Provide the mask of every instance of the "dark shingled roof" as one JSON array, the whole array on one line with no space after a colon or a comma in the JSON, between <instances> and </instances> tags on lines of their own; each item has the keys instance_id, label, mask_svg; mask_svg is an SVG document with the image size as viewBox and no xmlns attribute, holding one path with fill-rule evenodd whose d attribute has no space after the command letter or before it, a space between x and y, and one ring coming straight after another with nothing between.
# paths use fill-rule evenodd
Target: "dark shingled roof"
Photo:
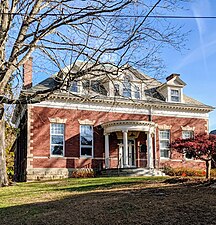
<instances>
[{"instance_id":1,"label":"dark shingled roof","mask_svg":"<svg viewBox=\"0 0 216 225\"><path fill-rule=\"evenodd\" d=\"M166 100L157 90L162 84L162 83L153 78L150 77L135 69L131 67L127 68L134 76L135 77L139 79L146 84L146 88L145 92L146 100L141 100L144 101L159 103L166 103L166 101ZM26 90L21 91L24 95L29 93L33 93L39 91L49 90L52 89L58 85L58 80L55 78L58 76L53 76L51 77L46 79L34 86ZM104 74L101 80L99 75L98 79L93 83L87 87L82 86L84 87L82 88L89 88L87 89L91 92L87 92L90 93L94 95L97 95L97 98L100 98L105 99L110 97L107 97L107 91L103 84L104 80ZM208 106L196 100L185 95L183 95L184 103L178 103L178 105L182 105L187 106L185 105L196 107L210 108L213 109L213 107ZM68 96L68 93L66 91L65 93L61 92L61 96L62 95ZM58 96L60 92L58 89L57 91L53 92ZM172 74L171 77L176 75L177 74ZM118 99L117 95L114 99ZM176 104L174 103L167 103L168 104ZM122 98L122 96L118 98Z\"/></svg>"}]
</instances>

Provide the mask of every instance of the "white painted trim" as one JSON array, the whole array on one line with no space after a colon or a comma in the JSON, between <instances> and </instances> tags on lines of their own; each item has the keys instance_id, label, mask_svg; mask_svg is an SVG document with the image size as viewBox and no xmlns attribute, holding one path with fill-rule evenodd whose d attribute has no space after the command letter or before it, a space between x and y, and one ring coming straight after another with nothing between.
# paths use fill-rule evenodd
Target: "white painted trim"
<instances>
[{"instance_id":1,"label":"white painted trim","mask_svg":"<svg viewBox=\"0 0 216 225\"><path fill-rule=\"evenodd\" d=\"M186 126L181 126L183 132L184 131L194 131L195 129L195 127L191 127L188 125Z\"/></svg>"},{"instance_id":2,"label":"white painted trim","mask_svg":"<svg viewBox=\"0 0 216 225\"><path fill-rule=\"evenodd\" d=\"M92 127L95 123L95 120L91 120L87 119L83 120L78 119L79 124L82 125L92 125Z\"/></svg>"},{"instance_id":3,"label":"white painted trim","mask_svg":"<svg viewBox=\"0 0 216 225\"><path fill-rule=\"evenodd\" d=\"M149 108L147 105L146 108L143 106L122 106L118 105L108 106L104 104L97 104L89 102L75 103L69 102L45 101L43 102L34 104L34 106L52 108L70 109L83 110L91 111L104 112L112 112L121 113L136 114L149 115ZM166 116L182 118L193 118L208 119L209 117L208 113L206 112L195 112L191 110L168 110L166 109L162 110L156 109L152 106L152 116Z\"/></svg>"},{"instance_id":4,"label":"white painted trim","mask_svg":"<svg viewBox=\"0 0 216 225\"><path fill-rule=\"evenodd\" d=\"M66 123L67 119L67 118L62 119L62 118L57 117L55 118L49 118L50 123L62 123L62 124Z\"/></svg>"}]
</instances>

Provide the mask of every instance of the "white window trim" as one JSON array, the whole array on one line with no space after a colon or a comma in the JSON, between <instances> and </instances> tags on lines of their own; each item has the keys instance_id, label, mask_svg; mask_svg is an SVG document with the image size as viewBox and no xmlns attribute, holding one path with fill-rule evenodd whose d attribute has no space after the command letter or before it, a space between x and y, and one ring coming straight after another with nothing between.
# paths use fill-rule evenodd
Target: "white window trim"
<instances>
[{"instance_id":1,"label":"white window trim","mask_svg":"<svg viewBox=\"0 0 216 225\"><path fill-rule=\"evenodd\" d=\"M160 159L165 160L169 160L171 155L170 152L170 147L169 150L169 156L167 157L162 157L161 154L161 149L160 144L161 140L160 133L162 131L167 131L165 130L169 131L169 144L170 144L170 136L171 134L169 129L161 129L163 130L159 130L159 145L160 155ZM168 140L168 139L161 139L164 140Z\"/></svg>"},{"instance_id":2,"label":"white window trim","mask_svg":"<svg viewBox=\"0 0 216 225\"><path fill-rule=\"evenodd\" d=\"M61 158L65 157L65 125L66 124L62 123L51 122L50 125L50 157L55 158L57 157L58 159L60 157ZM51 128L52 124L63 124L64 126L63 141L63 155L53 155L51 150L52 144L53 146L52 141L52 136L53 134L51 132Z\"/></svg>"},{"instance_id":3,"label":"white window trim","mask_svg":"<svg viewBox=\"0 0 216 225\"><path fill-rule=\"evenodd\" d=\"M93 152L94 148L94 132L93 128L95 128L90 124L80 124L80 158L94 158L94 150ZM89 155L82 155L81 152L82 145L81 144L81 126L91 126L92 128L92 141L91 154L92 152L91 156Z\"/></svg>"},{"instance_id":4,"label":"white window trim","mask_svg":"<svg viewBox=\"0 0 216 225\"><path fill-rule=\"evenodd\" d=\"M167 87L168 95L168 102L177 103L183 103L183 92L182 88L174 87L169 87L171 86ZM172 100L171 96L172 98L171 91L173 90L177 90L179 93L179 101L172 101Z\"/></svg>"}]
</instances>

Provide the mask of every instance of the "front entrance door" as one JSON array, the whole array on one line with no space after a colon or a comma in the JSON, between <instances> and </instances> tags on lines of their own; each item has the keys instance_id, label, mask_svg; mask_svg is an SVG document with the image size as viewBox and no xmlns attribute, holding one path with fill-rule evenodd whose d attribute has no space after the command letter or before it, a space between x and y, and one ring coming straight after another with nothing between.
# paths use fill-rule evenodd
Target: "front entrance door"
<instances>
[{"instance_id":1,"label":"front entrance door","mask_svg":"<svg viewBox=\"0 0 216 225\"><path fill-rule=\"evenodd\" d=\"M135 167L136 165L136 158L135 143L135 139L129 139L128 142L128 158L126 159L128 167ZM124 167L124 148L123 141L122 139L119 145L119 167L122 168Z\"/></svg>"}]
</instances>

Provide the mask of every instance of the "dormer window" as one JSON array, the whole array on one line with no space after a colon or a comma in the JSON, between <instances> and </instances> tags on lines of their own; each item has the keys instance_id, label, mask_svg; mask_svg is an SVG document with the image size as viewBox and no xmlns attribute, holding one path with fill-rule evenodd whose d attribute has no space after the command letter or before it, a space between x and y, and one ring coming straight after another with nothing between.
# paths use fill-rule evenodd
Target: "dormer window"
<instances>
[{"instance_id":1,"label":"dormer window","mask_svg":"<svg viewBox=\"0 0 216 225\"><path fill-rule=\"evenodd\" d=\"M180 102L180 91L176 89L171 89L171 94L170 95L172 103L173 102Z\"/></svg>"},{"instance_id":2,"label":"dormer window","mask_svg":"<svg viewBox=\"0 0 216 225\"><path fill-rule=\"evenodd\" d=\"M125 76L123 83L123 96L126 97L131 97L131 88L130 77L129 76Z\"/></svg>"},{"instance_id":3,"label":"dormer window","mask_svg":"<svg viewBox=\"0 0 216 225\"><path fill-rule=\"evenodd\" d=\"M71 92L76 92L77 94L78 90L78 82L77 81L73 81L71 86L70 89Z\"/></svg>"},{"instance_id":4,"label":"dormer window","mask_svg":"<svg viewBox=\"0 0 216 225\"><path fill-rule=\"evenodd\" d=\"M114 96L119 96L120 94L119 88L119 84L114 84Z\"/></svg>"},{"instance_id":5,"label":"dormer window","mask_svg":"<svg viewBox=\"0 0 216 225\"><path fill-rule=\"evenodd\" d=\"M139 87L135 85L134 89L135 88L134 96L136 99L140 99L140 88Z\"/></svg>"}]
</instances>

